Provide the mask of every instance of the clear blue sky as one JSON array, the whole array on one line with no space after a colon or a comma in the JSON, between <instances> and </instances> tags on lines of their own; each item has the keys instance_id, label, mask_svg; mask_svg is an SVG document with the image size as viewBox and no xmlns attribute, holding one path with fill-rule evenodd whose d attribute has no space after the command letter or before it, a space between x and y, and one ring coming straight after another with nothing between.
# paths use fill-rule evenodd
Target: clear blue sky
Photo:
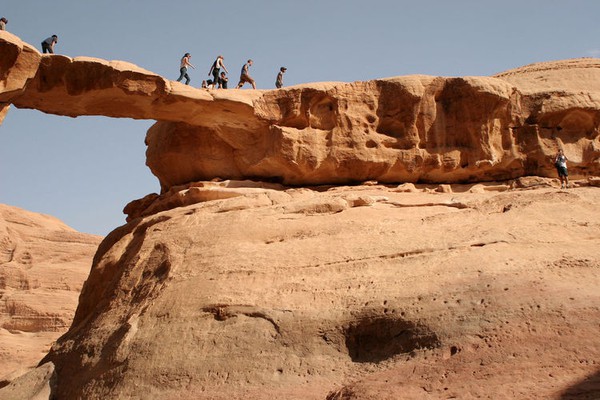
<instances>
[{"instance_id":1,"label":"clear blue sky","mask_svg":"<svg viewBox=\"0 0 600 400\"><path fill-rule=\"evenodd\" d=\"M37 1L15 0L1 3L0 14L9 20L7 29L39 49L39 42L53 34L60 36L55 52L69 56L92 56L110 60L125 60L171 79L177 79L179 61L184 52L190 52L196 69L191 71L192 85L199 87L216 55L222 54L234 82L244 61L251 57L254 61L252 72L259 88L271 89L280 65L288 68L285 85L321 81L353 81L412 74L445 76L488 75L534 62L600 55L600 1L596 0L454 0L421 1L385 0L360 1L356 0L258 0L209 2L194 0L104 0L100 1L70 0ZM101 117L60 117L12 107L0 129L0 202L56 216L79 231L104 235L124 222L123 207L130 201L160 190L158 182L145 165L145 133L153 122Z\"/></svg>"}]
</instances>

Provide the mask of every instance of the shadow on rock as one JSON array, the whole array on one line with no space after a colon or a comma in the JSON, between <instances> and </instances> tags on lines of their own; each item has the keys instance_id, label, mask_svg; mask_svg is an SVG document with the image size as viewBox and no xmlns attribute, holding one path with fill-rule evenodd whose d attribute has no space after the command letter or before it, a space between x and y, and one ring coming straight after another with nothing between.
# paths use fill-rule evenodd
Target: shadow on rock
<instances>
[{"instance_id":1,"label":"shadow on rock","mask_svg":"<svg viewBox=\"0 0 600 400\"><path fill-rule=\"evenodd\" d=\"M560 400L595 400L600 399L600 370L593 374L564 391L560 397Z\"/></svg>"}]
</instances>

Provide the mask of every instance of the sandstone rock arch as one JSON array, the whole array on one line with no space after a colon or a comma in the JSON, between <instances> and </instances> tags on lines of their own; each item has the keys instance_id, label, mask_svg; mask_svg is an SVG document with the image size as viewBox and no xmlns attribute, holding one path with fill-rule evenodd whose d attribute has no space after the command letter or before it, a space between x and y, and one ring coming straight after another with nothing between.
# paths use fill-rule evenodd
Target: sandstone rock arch
<instances>
[{"instance_id":1,"label":"sandstone rock arch","mask_svg":"<svg viewBox=\"0 0 600 400\"><path fill-rule=\"evenodd\" d=\"M175 186L203 180L248 178L294 185L339 184L375 180L385 183L412 182L450 183L501 180L528 175L553 176L552 158L558 147L563 147L569 157L571 174L582 176L600 174L600 145L598 128L600 121L600 60L580 59L536 64L505 72L492 77L457 77L405 76L365 82L306 84L273 91L204 90L189 87L122 61L108 61L86 57L71 58L58 55L44 55L12 34L0 31L0 49L3 55L0 67L0 106L5 114L9 105L66 116L97 115L112 117L157 120L147 133L147 165L158 178L163 192Z\"/></svg>"}]
</instances>

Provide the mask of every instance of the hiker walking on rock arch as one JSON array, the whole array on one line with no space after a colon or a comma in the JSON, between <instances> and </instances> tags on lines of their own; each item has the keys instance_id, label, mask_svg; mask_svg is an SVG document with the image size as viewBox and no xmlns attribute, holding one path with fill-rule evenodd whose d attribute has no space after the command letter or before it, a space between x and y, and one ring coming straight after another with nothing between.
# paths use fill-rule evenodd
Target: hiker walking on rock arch
<instances>
[{"instance_id":1,"label":"hiker walking on rock arch","mask_svg":"<svg viewBox=\"0 0 600 400\"><path fill-rule=\"evenodd\" d=\"M253 65L253 60L249 59L246 64L244 64L241 71L240 80L236 88L237 89L241 88L246 82L250 83L252 85L253 89L256 89L255 81L254 80L249 74L249 67Z\"/></svg>"},{"instance_id":2,"label":"hiker walking on rock arch","mask_svg":"<svg viewBox=\"0 0 600 400\"><path fill-rule=\"evenodd\" d=\"M190 63L191 54L189 53L185 53L181 60L180 67L180 75L178 79L177 80L179 83L185 76L186 80L185 84L188 85L191 80L187 72L187 68L188 66L194 69L196 68Z\"/></svg>"},{"instance_id":3,"label":"hiker walking on rock arch","mask_svg":"<svg viewBox=\"0 0 600 400\"><path fill-rule=\"evenodd\" d=\"M1 17L3 18L0 18L0 30L6 31L6 25L8 22L8 21L5 17Z\"/></svg>"},{"instance_id":4,"label":"hiker walking on rock arch","mask_svg":"<svg viewBox=\"0 0 600 400\"><path fill-rule=\"evenodd\" d=\"M275 85L278 89L282 87L283 85L283 75L286 71L287 69L286 67L282 67L281 66L280 71L277 76Z\"/></svg>"},{"instance_id":5,"label":"hiker walking on rock arch","mask_svg":"<svg viewBox=\"0 0 600 400\"><path fill-rule=\"evenodd\" d=\"M222 84L220 84L220 69L223 68L223 69L227 74L228 72L223 62L224 58L222 55L219 55L212 65L209 71L208 75L211 76L212 73L213 79L213 83L215 88L220 87L222 87Z\"/></svg>"}]
</instances>

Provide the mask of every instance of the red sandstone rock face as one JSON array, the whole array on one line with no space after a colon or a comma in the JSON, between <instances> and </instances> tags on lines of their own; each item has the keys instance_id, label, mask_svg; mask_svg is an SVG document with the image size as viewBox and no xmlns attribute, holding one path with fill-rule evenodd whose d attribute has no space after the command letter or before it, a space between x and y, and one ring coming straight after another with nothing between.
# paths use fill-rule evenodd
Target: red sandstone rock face
<instances>
[{"instance_id":1,"label":"red sandstone rock face","mask_svg":"<svg viewBox=\"0 0 600 400\"><path fill-rule=\"evenodd\" d=\"M399 77L366 82L309 84L272 91L199 90L171 81L127 63L87 58L72 59L62 56L42 56L34 49L8 33L0 33L0 48L10 56L2 62L0 74L0 102L62 115L100 115L160 120L147 132L147 164L160 181L163 193L174 186L210 179L252 179L298 185L354 183L369 180L384 182L471 182L509 179L527 175L554 176L553 158L558 148L563 148L569 160L570 174L576 177L600 174L600 144L598 131L600 103L600 90L597 83L600 63L593 59L570 60L532 65L490 77L447 78L424 76Z\"/></svg>"},{"instance_id":2,"label":"red sandstone rock face","mask_svg":"<svg viewBox=\"0 0 600 400\"><path fill-rule=\"evenodd\" d=\"M0 379L35 366L48 350L52 342L67 330L73 317L82 285L88 274L94 253L100 240L98 236L76 232L55 218L30 212L5 205L0 206Z\"/></svg>"}]
</instances>

